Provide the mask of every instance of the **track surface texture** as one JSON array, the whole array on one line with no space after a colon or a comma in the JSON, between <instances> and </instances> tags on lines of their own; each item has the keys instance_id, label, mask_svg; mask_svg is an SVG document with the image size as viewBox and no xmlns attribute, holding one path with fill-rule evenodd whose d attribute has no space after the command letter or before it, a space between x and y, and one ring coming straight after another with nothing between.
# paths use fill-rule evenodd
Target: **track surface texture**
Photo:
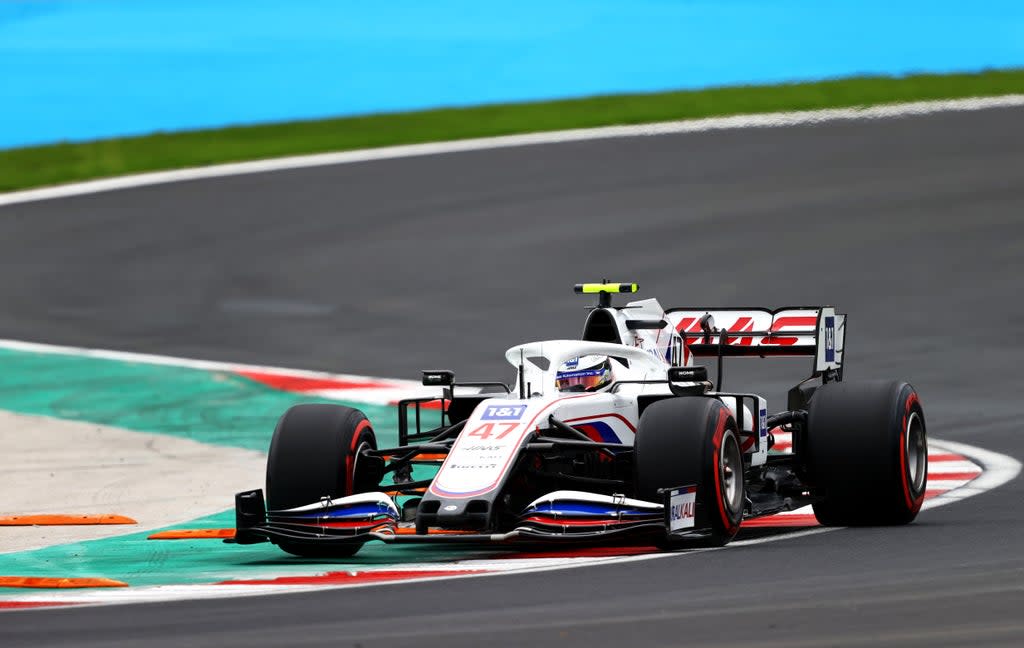
<instances>
[{"instance_id":1,"label":"track surface texture","mask_svg":"<svg viewBox=\"0 0 1024 648\"><path fill-rule=\"evenodd\" d=\"M1024 458L1020 416L1024 271L1024 110L1004 109L975 113L552 145L408 159L175 184L0 209L1 337L401 377L425 367L450 366L464 379L512 378L500 355L505 347L529 339L577 336L586 304L569 292L572 282L597 279L634 280L665 305L772 305L833 303L849 314L847 378L905 377L919 389L932 435ZM1023 481L1019 478L997 490L924 513L909 527L846 529L783 541L607 567L269 597L117 607L5 613L0 624L2 645L280 646L297 645L593 646L643 641L645 645L1018 645L1024 635ZM766 392L774 409L783 409L782 392L806 373L805 363L728 362L726 386Z\"/></svg>"}]
</instances>

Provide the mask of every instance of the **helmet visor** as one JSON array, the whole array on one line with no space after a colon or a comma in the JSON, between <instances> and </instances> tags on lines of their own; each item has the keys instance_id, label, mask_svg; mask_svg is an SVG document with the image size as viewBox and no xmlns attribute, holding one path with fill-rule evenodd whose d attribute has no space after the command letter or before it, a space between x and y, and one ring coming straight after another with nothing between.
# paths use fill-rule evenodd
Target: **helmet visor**
<instances>
[{"instance_id":1,"label":"helmet visor","mask_svg":"<svg viewBox=\"0 0 1024 648\"><path fill-rule=\"evenodd\" d=\"M592 369L562 372L557 373L556 382L558 391L589 391L597 388L603 385L606 381L606 377L607 369L603 367Z\"/></svg>"}]
</instances>

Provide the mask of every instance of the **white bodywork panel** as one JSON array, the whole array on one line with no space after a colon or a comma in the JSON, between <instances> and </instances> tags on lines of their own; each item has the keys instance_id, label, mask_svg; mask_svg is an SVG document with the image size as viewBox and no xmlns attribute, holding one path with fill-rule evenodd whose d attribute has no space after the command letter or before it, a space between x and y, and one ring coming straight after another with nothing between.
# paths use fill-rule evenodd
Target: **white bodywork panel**
<instances>
[{"instance_id":1,"label":"white bodywork panel","mask_svg":"<svg viewBox=\"0 0 1024 648\"><path fill-rule=\"evenodd\" d=\"M469 498L491 492L501 486L519 449L540 425L547 427L546 417L558 410L558 405L567 401L607 396L606 394L568 394L524 400L490 398L477 407L467 421L430 486L430 493L447 498Z\"/></svg>"},{"instance_id":2,"label":"white bodywork panel","mask_svg":"<svg viewBox=\"0 0 1024 648\"><path fill-rule=\"evenodd\" d=\"M666 379L671 366L692 366L693 356L742 355L754 357L769 355L814 356L814 371L842 370L845 318L831 307L715 309L682 308L666 311L656 299L633 301L622 308L599 308L592 311L583 330L586 340L552 340L532 342L510 348L504 356L517 370L517 381L510 395L483 400L472 412L429 488L430 494L447 499L475 498L501 489L521 448L541 430L551 427L550 416L573 427L598 443L633 445L639 422L639 397L673 395ZM712 392L705 396L719 398L741 425L742 449L753 466L766 464L768 455L767 405L765 399L752 394L719 394ZM591 355L609 357L612 364L612 387L600 392L559 392L555 381L559 368L570 359ZM704 319L712 334L706 336L700 320ZM685 509L686 495L680 494L680 510Z\"/></svg>"},{"instance_id":3,"label":"white bodywork panel","mask_svg":"<svg viewBox=\"0 0 1024 648\"><path fill-rule=\"evenodd\" d=\"M665 381L670 364L666 359L641 347L598 342L566 340L549 340L516 346L506 351L506 358L516 367L522 362L525 400L509 397L486 399L473 411L430 487L431 494L447 498L468 498L480 496L500 488L520 448L537 430L549 427L548 417L553 417L578 429L595 441L633 445L639 418L638 395L670 395L671 391ZM659 381L651 384L622 384L613 392L559 392L556 388L556 374L559 366L568 359L586 355L600 355L613 357L614 381ZM743 419L746 438L761 431L756 428L757 417L745 407ZM767 452L766 438L761 438L754 465L764 462ZM724 396L720 399L735 415L737 405L735 397ZM519 393L518 381L512 395Z\"/></svg>"}]
</instances>

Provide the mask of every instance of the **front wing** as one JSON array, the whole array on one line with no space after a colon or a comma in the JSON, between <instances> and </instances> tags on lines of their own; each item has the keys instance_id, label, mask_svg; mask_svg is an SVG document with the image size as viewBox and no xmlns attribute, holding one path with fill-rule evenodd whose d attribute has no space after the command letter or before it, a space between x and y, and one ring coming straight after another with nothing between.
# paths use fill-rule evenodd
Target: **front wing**
<instances>
[{"instance_id":1,"label":"front wing","mask_svg":"<svg viewBox=\"0 0 1024 648\"><path fill-rule=\"evenodd\" d=\"M236 536L228 542L251 544L269 541L278 544L329 546L347 546L373 541L389 543L510 544L613 542L623 539L645 538L656 541L667 538L703 535L706 531L695 527L693 514L696 488L691 486L665 490L662 495L664 500L661 504L617 496L611 496L575 491L556 491L537 499L522 512L515 527L502 533L484 533L451 529L431 529L426 533L417 533L414 525L401 523L399 513L393 501L385 493L366 493L343 498L331 499L284 511L266 511L261 489L236 494Z\"/></svg>"}]
</instances>

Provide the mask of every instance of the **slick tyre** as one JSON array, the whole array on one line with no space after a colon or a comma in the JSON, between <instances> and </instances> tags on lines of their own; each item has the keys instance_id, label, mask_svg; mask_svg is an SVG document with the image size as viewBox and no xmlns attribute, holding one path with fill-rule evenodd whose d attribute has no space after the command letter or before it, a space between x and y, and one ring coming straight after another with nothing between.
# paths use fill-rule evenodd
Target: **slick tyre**
<instances>
[{"instance_id":1,"label":"slick tyre","mask_svg":"<svg viewBox=\"0 0 1024 648\"><path fill-rule=\"evenodd\" d=\"M820 524L834 526L900 525L913 522L921 507L927 485L928 451L924 411L917 393L911 385L900 381L827 383L816 390L810 402L807 429L807 465L813 492L823 498L812 506Z\"/></svg>"},{"instance_id":2,"label":"slick tyre","mask_svg":"<svg viewBox=\"0 0 1024 648\"><path fill-rule=\"evenodd\" d=\"M359 455L366 448L377 449L375 435L370 423L361 411L344 406L327 404L300 404L288 409L278 422L269 449L266 478L267 507L271 511L292 508L317 502L323 498L337 498L371 490L376 487L379 477L374 471L360 464ZM362 544L323 546L300 543L279 543L280 548L296 555L311 557L345 556L355 554Z\"/></svg>"},{"instance_id":3,"label":"slick tyre","mask_svg":"<svg viewBox=\"0 0 1024 648\"><path fill-rule=\"evenodd\" d=\"M704 397L679 397L658 401L645 409L640 419L634 446L635 472L638 498L649 501L662 502L658 489L694 484L698 486L695 513L695 529L707 529L709 533L702 544L720 546L729 542L740 528L745 504L744 480L741 448L735 421L729 409L720 400Z\"/></svg>"}]
</instances>

